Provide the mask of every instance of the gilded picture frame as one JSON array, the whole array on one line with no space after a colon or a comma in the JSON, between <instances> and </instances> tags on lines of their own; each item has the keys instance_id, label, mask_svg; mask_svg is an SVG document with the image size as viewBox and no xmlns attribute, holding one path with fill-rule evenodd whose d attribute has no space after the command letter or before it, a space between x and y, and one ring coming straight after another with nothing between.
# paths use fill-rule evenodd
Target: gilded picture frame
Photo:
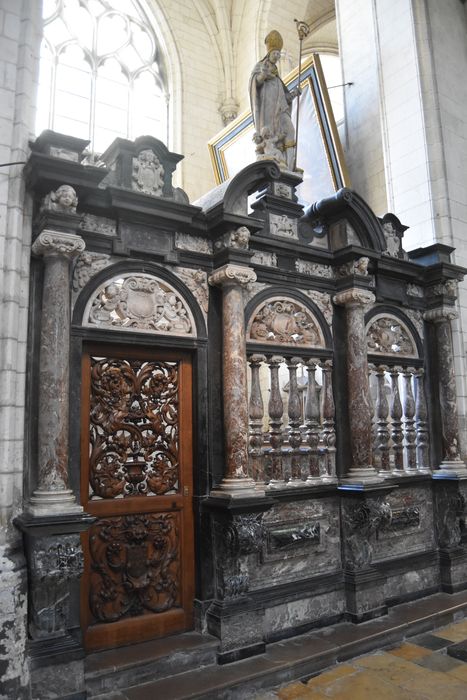
<instances>
[{"instance_id":1,"label":"gilded picture frame","mask_svg":"<svg viewBox=\"0 0 467 700\"><path fill-rule=\"evenodd\" d=\"M349 187L350 183L342 148L320 60L318 54L312 54L303 61L300 79L301 94L300 103L297 166L303 170L303 182L297 189L297 194L301 203L310 203L331 195L342 187ZM256 159L255 148L252 138L254 130L251 113L249 109L240 115L207 143L211 158L217 185L234 176L242 168ZM298 85L298 67L285 77L284 82L290 90ZM297 99L293 102L292 117L295 124Z\"/></svg>"}]
</instances>

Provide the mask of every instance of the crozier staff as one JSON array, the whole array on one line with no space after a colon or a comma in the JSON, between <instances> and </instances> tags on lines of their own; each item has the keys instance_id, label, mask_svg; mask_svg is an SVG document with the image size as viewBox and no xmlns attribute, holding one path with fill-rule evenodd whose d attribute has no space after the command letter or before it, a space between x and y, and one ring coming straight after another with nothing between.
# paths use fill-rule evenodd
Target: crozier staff
<instances>
[{"instance_id":1,"label":"crozier staff","mask_svg":"<svg viewBox=\"0 0 467 700\"><path fill-rule=\"evenodd\" d=\"M274 30L267 35L265 41L267 52L266 56L254 66L250 79L249 90L251 108L255 130L254 140L257 145L256 151L259 159L272 157L290 170L294 170L296 141L294 127L291 117L291 107L293 99L301 93L298 88L289 91L279 76L276 64L280 57L283 44L283 39L278 31ZM267 145L272 141L282 155L280 159L271 155L271 148Z\"/></svg>"}]
</instances>

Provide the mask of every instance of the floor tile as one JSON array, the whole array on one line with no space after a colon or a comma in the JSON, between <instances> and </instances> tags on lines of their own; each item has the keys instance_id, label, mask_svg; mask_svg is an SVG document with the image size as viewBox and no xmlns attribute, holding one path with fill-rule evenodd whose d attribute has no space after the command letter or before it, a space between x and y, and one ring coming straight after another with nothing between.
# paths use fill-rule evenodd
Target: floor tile
<instances>
[{"instance_id":1,"label":"floor tile","mask_svg":"<svg viewBox=\"0 0 467 700\"><path fill-rule=\"evenodd\" d=\"M466 698L467 696L467 664L464 663L459 666L447 672L447 675L450 676L457 678L456 679L464 681L466 684Z\"/></svg>"},{"instance_id":2,"label":"floor tile","mask_svg":"<svg viewBox=\"0 0 467 700\"><path fill-rule=\"evenodd\" d=\"M415 675L425 675L427 671L414 663L387 653L383 652L356 659L352 661L352 665L367 669L377 673L379 677L388 682L397 685L411 678Z\"/></svg>"},{"instance_id":3,"label":"floor tile","mask_svg":"<svg viewBox=\"0 0 467 700\"><path fill-rule=\"evenodd\" d=\"M433 671L447 672L457 667L461 666L463 662L453 658L441 652L434 652L428 656L416 660L415 663L420 666Z\"/></svg>"},{"instance_id":4,"label":"floor tile","mask_svg":"<svg viewBox=\"0 0 467 700\"><path fill-rule=\"evenodd\" d=\"M282 689L277 691L277 697L281 700L301 700L310 696L311 691L307 687L307 686L300 682L296 682Z\"/></svg>"},{"instance_id":5,"label":"floor tile","mask_svg":"<svg viewBox=\"0 0 467 700\"><path fill-rule=\"evenodd\" d=\"M409 643L405 643L393 649L386 649L387 653L404 659L409 661L421 658L431 654L431 650L422 647L415 644Z\"/></svg>"},{"instance_id":6,"label":"floor tile","mask_svg":"<svg viewBox=\"0 0 467 700\"><path fill-rule=\"evenodd\" d=\"M326 698L333 698L333 700L425 700L421 694L405 691L395 685L388 683L373 671L365 670L361 670L359 673L339 679L330 685L323 689L323 693Z\"/></svg>"},{"instance_id":7,"label":"floor tile","mask_svg":"<svg viewBox=\"0 0 467 700\"><path fill-rule=\"evenodd\" d=\"M313 688L326 686L339 679L340 678L354 674L358 672L356 668L348 664L339 664L334 668L312 678L306 683L307 687L311 687Z\"/></svg>"},{"instance_id":8,"label":"floor tile","mask_svg":"<svg viewBox=\"0 0 467 700\"><path fill-rule=\"evenodd\" d=\"M448 646L453 642L450 639L442 637L441 632L434 634L428 633L412 637L410 641L414 644L435 651Z\"/></svg>"},{"instance_id":9,"label":"floor tile","mask_svg":"<svg viewBox=\"0 0 467 700\"><path fill-rule=\"evenodd\" d=\"M436 636L441 636L453 642L460 642L467 639L467 620L465 619L460 622L447 626L449 627L441 628L432 634Z\"/></svg>"},{"instance_id":10,"label":"floor tile","mask_svg":"<svg viewBox=\"0 0 467 700\"><path fill-rule=\"evenodd\" d=\"M425 669L419 667L422 672L421 674L414 674L411 678L402 680L400 684L401 688L412 693L423 695L430 700L466 700L467 696L467 688L465 683L446 673L442 673Z\"/></svg>"},{"instance_id":11,"label":"floor tile","mask_svg":"<svg viewBox=\"0 0 467 700\"><path fill-rule=\"evenodd\" d=\"M459 642L452 645L448 648L448 655L463 662L467 662L467 639L463 639L465 640Z\"/></svg>"}]
</instances>

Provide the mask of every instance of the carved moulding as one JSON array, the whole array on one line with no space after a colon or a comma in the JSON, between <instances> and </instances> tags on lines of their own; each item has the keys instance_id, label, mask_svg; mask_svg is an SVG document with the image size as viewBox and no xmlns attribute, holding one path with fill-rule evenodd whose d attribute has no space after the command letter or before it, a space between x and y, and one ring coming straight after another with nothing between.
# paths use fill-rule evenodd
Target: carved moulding
<instances>
[{"instance_id":1,"label":"carved moulding","mask_svg":"<svg viewBox=\"0 0 467 700\"><path fill-rule=\"evenodd\" d=\"M180 232L176 232L175 237L175 248L179 250L184 250L209 255L213 253L213 245L211 241L199 236L193 236L189 234Z\"/></svg>"},{"instance_id":2,"label":"carved moulding","mask_svg":"<svg viewBox=\"0 0 467 700\"><path fill-rule=\"evenodd\" d=\"M160 333L196 337L196 328L194 318L186 302L177 291L167 282L152 275L140 273L122 273L100 285L88 301L83 318L83 325L120 329L126 329L139 332Z\"/></svg>"},{"instance_id":3,"label":"carved moulding","mask_svg":"<svg viewBox=\"0 0 467 700\"><path fill-rule=\"evenodd\" d=\"M276 296L261 302L254 310L248 323L246 335L247 341L263 343L271 343L285 345L317 347L325 347L325 341L319 323L310 310L297 300L285 297Z\"/></svg>"},{"instance_id":4,"label":"carved moulding","mask_svg":"<svg viewBox=\"0 0 467 700\"><path fill-rule=\"evenodd\" d=\"M316 276L320 277L329 278L333 277L333 272L331 266L300 259L295 259L295 268L297 272L311 276Z\"/></svg>"},{"instance_id":5,"label":"carved moulding","mask_svg":"<svg viewBox=\"0 0 467 700\"><path fill-rule=\"evenodd\" d=\"M124 618L162 612L180 604L179 526L177 513L147 513L104 518L90 528L89 544L91 564L89 603L94 618L100 622L113 622Z\"/></svg>"},{"instance_id":6,"label":"carved moulding","mask_svg":"<svg viewBox=\"0 0 467 700\"><path fill-rule=\"evenodd\" d=\"M383 313L377 315L371 319L366 328L367 348L368 352L373 354L388 355L396 355L399 357L405 357L418 358L418 353L416 343L411 333L405 324L397 317Z\"/></svg>"}]
</instances>

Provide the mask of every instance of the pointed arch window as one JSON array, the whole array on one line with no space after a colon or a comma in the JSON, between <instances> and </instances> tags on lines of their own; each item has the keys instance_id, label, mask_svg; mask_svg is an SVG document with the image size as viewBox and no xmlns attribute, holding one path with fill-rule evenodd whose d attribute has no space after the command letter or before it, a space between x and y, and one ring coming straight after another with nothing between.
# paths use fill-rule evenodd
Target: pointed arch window
<instances>
[{"instance_id":1,"label":"pointed arch window","mask_svg":"<svg viewBox=\"0 0 467 700\"><path fill-rule=\"evenodd\" d=\"M155 34L141 4L135 0L44 0L43 13L44 29L41 51L36 134L47 128L90 140L92 149L99 153L104 151L116 137L135 139L138 135L151 134L168 144L168 92L164 58Z\"/></svg>"}]
</instances>

